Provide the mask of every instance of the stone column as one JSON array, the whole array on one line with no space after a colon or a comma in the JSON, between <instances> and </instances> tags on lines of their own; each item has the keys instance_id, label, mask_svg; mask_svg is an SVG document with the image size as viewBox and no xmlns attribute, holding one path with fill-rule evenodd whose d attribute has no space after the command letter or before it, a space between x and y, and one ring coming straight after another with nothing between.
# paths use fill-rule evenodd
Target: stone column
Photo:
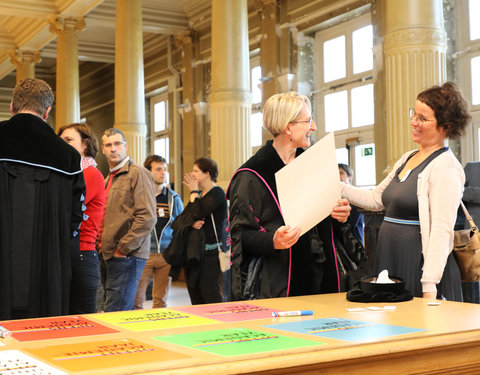
<instances>
[{"instance_id":1,"label":"stone column","mask_svg":"<svg viewBox=\"0 0 480 375\"><path fill-rule=\"evenodd\" d=\"M40 52L36 51L22 50L11 51L11 62L16 65L16 81L17 83L24 79L29 78L35 78L35 64L41 62Z\"/></svg>"},{"instance_id":2,"label":"stone column","mask_svg":"<svg viewBox=\"0 0 480 375\"><path fill-rule=\"evenodd\" d=\"M189 32L176 36L176 46L182 50L182 68L181 72L182 80L182 101L179 109L181 113L182 121L182 153L183 165L182 176L191 171L193 166L193 162L199 157L206 156L197 154L197 143L196 134L195 113L193 109L194 97L194 72L192 64L193 62L193 53L192 34ZM182 184L184 197L188 197L189 193L188 189Z\"/></svg>"},{"instance_id":3,"label":"stone column","mask_svg":"<svg viewBox=\"0 0 480 375\"><path fill-rule=\"evenodd\" d=\"M262 105L271 96L279 92L277 79L278 77L278 49L279 49L277 33L277 0L261 0L256 3L259 10L261 18L261 29L260 52L260 63L262 71Z\"/></svg>"},{"instance_id":4,"label":"stone column","mask_svg":"<svg viewBox=\"0 0 480 375\"><path fill-rule=\"evenodd\" d=\"M408 109L414 106L417 94L430 86L443 83L446 78L446 60L447 38L443 22L443 5L442 0L426 0L420 2L416 0L384 0L385 17L384 56L385 65L386 83L388 162L388 171L404 152L419 147L411 139L411 129L409 124Z\"/></svg>"},{"instance_id":5,"label":"stone column","mask_svg":"<svg viewBox=\"0 0 480 375\"><path fill-rule=\"evenodd\" d=\"M79 18L58 18L51 22L49 29L57 34L56 95L56 127L57 131L61 126L71 123L80 121L80 100L79 77L78 54L78 45L77 32L81 30L85 27L85 20L83 17Z\"/></svg>"},{"instance_id":6,"label":"stone column","mask_svg":"<svg viewBox=\"0 0 480 375\"><path fill-rule=\"evenodd\" d=\"M116 0L116 31L115 54L115 122L114 127L119 129L125 134L128 145L128 152L136 163L143 165L146 155L146 139L145 106L143 49L142 14L142 0Z\"/></svg>"},{"instance_id":7,"label":"stone column","mask_svg":"<svg viewBox=\"0 0 480 375\"><path fill-rule=\"evenodd\" d=\"M289 19L288 10L284 3L280 3L278 16L279 26L279 46L278 64L279 68L278 85L278 92L298 91L298 30L293 24L289 23Z\"/></svg>"},{"instance_id":8,"label":"stone column","mask_svg":"<svg viewBox=\"0 0 480 375\"><path fill-rule=\"evenodd\" d=\"M249 54L247 0L212 0L212 89L210 97L211 117L211 156L219 164L219 185L225 188L236 169L251 156L250 137L250 126L251 104Z\"/></svg>"}]
</instances>

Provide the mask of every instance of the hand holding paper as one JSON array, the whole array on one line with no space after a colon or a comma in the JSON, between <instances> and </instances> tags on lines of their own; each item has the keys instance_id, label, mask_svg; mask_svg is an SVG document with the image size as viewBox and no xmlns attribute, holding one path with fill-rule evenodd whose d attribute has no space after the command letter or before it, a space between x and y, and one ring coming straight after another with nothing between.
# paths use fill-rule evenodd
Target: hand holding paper
<instances>
[{"instance_id":1,"label":"hand holding paper","mask_svg":"<svg viewBox=\"0 0 480 375\"><path fill-rule=\"evenodd\" d=\"M289 226L282 226L277 229L274 235L273 239L274 249L287 249L294 245L299 239L301 233L301 229L297 227L293 228Z\"/></svg>"},{"instance_id":2,"label":"hand holding paper","mask_svg":"<svg viewBox=\"0 0 480 375\"><path fill-rule=\"evenodd\" d=\"M347 199L340 199L338 202L338 206L334 207L331 213L332 218L333 218L343 223L346 222L349 216L351 211L351 207Z\"/></svg>"},{"instance_id":3,"label":"hand holding paper","mask_svg":"<svg viewBox=\"0 0 480 375\"><path fill-rule=\"evenodd\" d=\"M341 197L341 191L339 178L338 165L336 159L334 139L333 133L330 133L277 172L275 176L278 194L283 217L286 225L301 228L301 234L305 233L331 213L333 208L338 209L333 213L338 214L340 222L344 216L343 210L347 210L344 206L336 207Z\"/></svg>"}]
</instances>

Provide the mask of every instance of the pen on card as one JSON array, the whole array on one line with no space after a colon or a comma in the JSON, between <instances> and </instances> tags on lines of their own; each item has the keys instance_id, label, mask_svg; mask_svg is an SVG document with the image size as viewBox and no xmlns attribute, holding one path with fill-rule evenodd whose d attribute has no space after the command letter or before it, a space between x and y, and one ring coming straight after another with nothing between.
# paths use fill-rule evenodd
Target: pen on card
<instances>
[{"instance_id":1,"label":"pen on card","mask_svg":"<svg viewBox=\"0 0 480 375\"><path fill-rule=\"evenodd\" d=\"M300 310L298 311L288 311L272 312L272 316L275 317L281 317L296 316L300 316L313 315L313 311L311 310Z\"/></svg>"}]
</instances>

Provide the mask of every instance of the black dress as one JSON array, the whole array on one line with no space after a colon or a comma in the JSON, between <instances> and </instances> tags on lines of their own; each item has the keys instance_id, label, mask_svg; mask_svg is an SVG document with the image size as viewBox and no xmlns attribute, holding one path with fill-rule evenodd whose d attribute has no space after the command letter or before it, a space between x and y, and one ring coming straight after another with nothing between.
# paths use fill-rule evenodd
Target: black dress
<instances>
[{"instance_id":1,"label":"black dress","mask_svg":"<svg viewBox=\"0 0 480 375\"><path fill-rule=\"evenodd\" d=\"M390 275L402 278L405 282L405 287L416 297L423 297L421 281L423 262L423 258L419 219L419 214L417 194L417 184L418 176L431 161L448 148L443 148L436 151L415 168L405 174L401 181L398 176L409 159L396 171L396 175L385 189L382 195L382 202L386 209L385 218L380 230L375 257L375 273L377 274L386 268ZM462 301L461 278L459 270L452 252L448 258L441 281L437 286L437 297L455 301Z\"/></svg>"}]
</instances>

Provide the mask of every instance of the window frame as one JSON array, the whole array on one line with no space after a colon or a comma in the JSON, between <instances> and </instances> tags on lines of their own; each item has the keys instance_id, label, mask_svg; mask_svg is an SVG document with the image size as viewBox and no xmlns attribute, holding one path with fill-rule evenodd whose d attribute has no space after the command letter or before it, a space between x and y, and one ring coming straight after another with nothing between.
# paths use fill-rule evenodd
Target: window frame
<instances>
[{"instance_id":1,"label":"window frame","mask_svg":"<svg viewBox=\"0 0 480 375\"><path fill-rule=\"evenodd\" d=\"M457 59L457 64L458 68L457 73L458 82L462 90L462 93L469 104L469 108L472 116L472 123L467 127L465 136L461 138L460 142L461 146L461 157L462 165L471 160L480 161L480 144L478 135L480 131L480 103L476 105L472 105L471 64L471 59L480 56L480 38L473 41L470 40L470 36L469 11L468 6L469 0L459 0L456 7L457 42L457 52L453 53L453 57Z\"/></svg>"},{"instance_id":2,"label":"window frame","mask_svg":"<svg viewBox=\"0 0 480 375\"><path fill-rule=\"evenodd\" d=\"M260 97L260 102L253 103L253 94L252 99L251 116L257 113L262 113L262 106L263 89L260 81L260 90L262 94ZM250 85L252 85L252 70L259 66L261 70L261 65L260 56L255 56L250 59ZM263 130L262 132L262 139L260 145L253 146L250 138L249 142L251 146L252 155L261 148L263 144ZM250 121L250 133L253 134L253 121ZM253 87L250 87L251 92L253 93Z\"/></svg>"},{"instance_id":3,"label":"window frame","mask_svg":"<svg viewBox=\"0 0 480 375\"><path fill-rule=\"evenodd\" d=\"M157 95L150 98L150 148L152 155L155 151L154 145L156 140L163 138L168 139L168 155L159 155L166 159L168 164L170 160L171 141L170 136L169 106L168 97L168 93L163 93L158 95ZM165 129L161 131L155 131L155 104L162 102L163 100L165 103Z\"/></svg>"},{"instance_id":4,"label":"window frame","mask_svg":"<svg viewBox=\"0 0 480 375\"><path fill-rule=\"evenodd\" d=\"M372 83L375 94L375 61L373 58L373 50L374 46L372 44L372 58L373 60L372 69L364 72L353 74L353 59L352 36L354 31L368 25L373 25L371 14L365 14L354 19L346 21L331 28L319 31L315 35L315 58L317 67L315 71L316 90L313 92L314 96L312 103L317 119L317 136L319 139L323 137L327 134L324 122L325 117L324 98L327 94L345 90L347 91L348 110L348 128L334 131L335 145L337 149L349 146L349 164L354 171L354 185L357 172L355 162L355 153L354 148L361 145L374 144L374 135L375 119L373 124L357 127L352 127L352 116L351 93L352 89ZM345 38L346 73L345 77L332 81L324 82L323 43L344 34Z\"/></svg>"}]
</instances>

